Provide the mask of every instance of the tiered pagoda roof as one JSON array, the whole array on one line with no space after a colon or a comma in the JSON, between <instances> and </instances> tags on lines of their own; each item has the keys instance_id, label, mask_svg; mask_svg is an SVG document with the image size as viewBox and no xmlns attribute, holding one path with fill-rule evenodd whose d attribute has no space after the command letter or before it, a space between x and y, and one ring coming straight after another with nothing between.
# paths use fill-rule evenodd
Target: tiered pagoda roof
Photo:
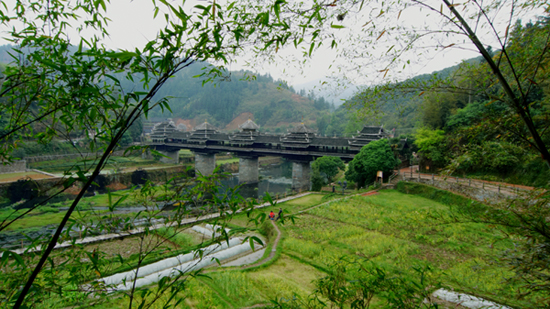
<instances>
[{"instance_id":1,"label":"tiered pagoda roof","mask_svg":"<svg viewBox=\"0 0 550 309\"><path fill-rule=\"evenodd\" d=\"M151 134L151 139L154 141L164 141L165 137L172 134L176 129L176 127L173 121L169 120L165 121L155 124L152 129Z\"/></svg>"},{"instance_id":2,"label":"tiered pagoda roof","mask_svg":"<svg viewBox=\"0 0 550 309\"><path fill-rule=\"evenodd\" d=\"M286 147L295 148L308 148L311 141L315 136L315 131L306 127L306 126L302 123L289 131L289 133L280 138L281 143L282 141L282 146Z\"/></svg>"},{"instance_id":3,"label":"tiered pagoda roof","mask_svg":"<svg viewBox=\"0 0 550 309\"><path fill-rule=\"evenodd\" d=\"M233 145L252 145L259 134L258 128L259 130L260 126L255 123L250 119L240 125L239 124L240 131L234 134L229 136L230 143Z\"/></svg>"},{"instance_id":4,"label":"tiered pagoda roof","mask_svg":"<svg viewBox=\"0 0 550 309\"><path fill-rule=\"evenodd\" d=\"M219 133L218 129L212 125L205 121L205 122L195 127L191 133L188 139L188 142L191 143L203 144L214 134L215 134Z\"/></svg>"},{"instance_id":5,"label":"tiered pagoda roof","mask_svg":"<svg viewBox=\"0 0 550 309\"><path fill-rule=\"evenodd\" d=\"M350 140L348 142L350 146L350 149L360 150L364 146L373 141L381 139L387 137L388 134L384 131L383 126L364 126L362 130L359 132L358 136L355 136Z\"/></svg>"}]
</instances>

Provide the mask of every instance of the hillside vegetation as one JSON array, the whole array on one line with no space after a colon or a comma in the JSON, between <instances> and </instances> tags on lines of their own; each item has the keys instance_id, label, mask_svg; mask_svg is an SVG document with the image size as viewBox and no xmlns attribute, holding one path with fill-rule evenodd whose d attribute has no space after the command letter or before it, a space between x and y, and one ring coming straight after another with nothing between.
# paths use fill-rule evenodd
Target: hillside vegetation
<instances>
[{"instance_id":1,"label":"hillside vegetation","mask_svg":"<svg viewBox=\"0 0 550 309\"><path fill-rule=\"evenodd\" d=\"M278 126L280 132L290 124L302 121L316 129L316 121L321 117L330 113L331 105L322 98L308 97L297 93L283 81L277 81L268 75L254 75L249 72L227 72L227 78L202 84L203 79L193 77L202 74L202 64L196 64L189 69L181 72L168 81L164 88L158 93L158 97L169 96L172 113L158 109L152 111L150 115L158 117L173 117L185 119L195 119L198 124L206 120L223 129L236 117L244 113L251 113L253 120L261 126L273 131Z\"/></svg>"}]
</instances>

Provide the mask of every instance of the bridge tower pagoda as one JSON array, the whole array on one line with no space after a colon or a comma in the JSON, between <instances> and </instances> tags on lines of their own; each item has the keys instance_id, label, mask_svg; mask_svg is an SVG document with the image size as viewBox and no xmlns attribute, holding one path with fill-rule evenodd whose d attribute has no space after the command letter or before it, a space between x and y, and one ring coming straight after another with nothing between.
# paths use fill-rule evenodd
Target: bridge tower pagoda
<instances>
[{"instance_id":1,"label":"bridge tower pagoda","mask_svg":"<svg viewBox=\"0 0 550 309\"><path fill-rule=\"evenodd\" d=\"M195 170L206 176L212 175L214 170L216 166L215 157L216 151L209 150L204 147L204 150L194 150L195 156ZM211 137L219 132L217 128L205 121L205 122L195 127L189 136L187 140L189 144L206 145L208 141Z\"/></svg>"},{"instance_id":2,"label":"bridge tower pagoda","mask_svg":"<svg viewBox=\"0 0 550 309\"><path fill-rule=\"evenodd\" d=\"M167 119L169 120L155 124L151 132L151 138L153 142L160 142L164 143L165 139L176 131L176 127L174 123L171 119ZM174 150L159 150L159 152L165 156L159 160L164 163L175 164L179 164L179 149ZM148 150L142 154L142 158L153 158L149 150Z\"/></svg>"},{"instance_id":3,"label":"bridge tower pagoda","mask_svg":"<svg viewBox=\"0 0 550 309\"><path fill-rule=\"evenodd\" d=\"M255 183L259 182L259 156L242 152L238 153L239 161L239 183ZM240 131L234 134L229 136L230 144L233 146L238 146L243 147L252 146L259 135L259 131L260 126L250 119L239 126Z\"/></svg>"},{"instance_id":4,"label":"bridge tower pagoda","mask_svg":"<svg viewBox=\"0 0 550 309\"><path fill-rule=\"evenodd\" d=\"M292 189L302 191L311 190L311 162L315 159L310 156L284 156L293 163L292 170ZM310 146L311 142L315 137L315 131L306 127L304 123L302 123L289 131L289 133L280 138L281 146L287 149L305 150Z\"/></svg>"}]
</instances>

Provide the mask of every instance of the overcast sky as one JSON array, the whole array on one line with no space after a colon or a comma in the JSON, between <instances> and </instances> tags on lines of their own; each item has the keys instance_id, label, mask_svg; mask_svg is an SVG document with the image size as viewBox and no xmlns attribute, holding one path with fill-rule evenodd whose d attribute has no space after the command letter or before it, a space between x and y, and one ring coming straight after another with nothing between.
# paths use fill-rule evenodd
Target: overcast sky
<instances>
[{"instance_id":1,"label":"overcast sky","mask_svg":"<svg viewBox=\"0 0 550 309\"><path fill-rule=\"evenodd\" d=\"M107 47L115 49L132 49L136 47L141 47L148 41L154 39L158 30L163 24L163 18L153 19L153 6L150 1L140 0L113 0L108 6L107 16L112 20L108 28L110 36L104 43ZM318 50L310 61L299 70L294 64L287 61L291 56L301 54L293 48L288 48L277 53L280 60L273 64L258 64L253 68L263 74L270 73L274 78L286 80L292 85L297 85L329 76L338 76L336 68L329 69L330 64L335 64L336 55L333 50L327 49ZM449 48L442 52L434 52L419 63L410 66L403 74L409 77L414 75L428 73L458 64L463 60L480 55L473 51ZM228 67L232 70L247 69L244 65L244 61L238 59ZM186 1L186 7L190 7L202 0ZM363 84L358 77L358 84ZM418 19L417 15L412 17Z\"/></svg>"},{"instance_id":2,"label":"overcast sky","mask_svg":"<svg viewBox=\"0 0 550 309\"><path fill-rule=\"evenodd\" d=\"M110 38L104 43L111 48L121 48L130 49L143 46L145 42L154 38L158 28L162 26L162 20L153 20L153 7L150 1L141 1L117 0L112 1L107 15L112 21L109 26ZM284 79L292 85L304 83L322 78L333 73L329 67L334 61L336 56L331 49L322 49L317 51L314 56L305 66L303 70L298 70L284 61L291 54L300 55L293 47L280 52L278 64L258 64L255 68L263 74L270 73L275 79ZM450 49L442 53L435 53L433 59L420 65L413 66L407 75L412 75L428 73L455 65L466 59L479 56L476 52L471 52L463 50L454 50ZM231 70L247 69L242 61L230 65Z\"/></svg>"}]
</instances>

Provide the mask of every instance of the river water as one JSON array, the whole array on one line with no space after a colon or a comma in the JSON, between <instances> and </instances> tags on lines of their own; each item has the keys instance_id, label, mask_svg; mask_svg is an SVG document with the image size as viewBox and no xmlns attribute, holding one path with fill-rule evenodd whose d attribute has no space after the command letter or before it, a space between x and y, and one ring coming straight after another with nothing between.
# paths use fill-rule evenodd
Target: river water
<instances>
[{"instance_id":1,"label":"river water","mask_svg":"<svg viewBox=\"0 0 550 309\"><path fill-rule=\"evenodd\" d=\"M283 163L277 164L271 164L267 166L260 167L259 173L260 177L260 181L257 183L241 185L239 192L244 198L256 198L254 199L262 198L268 192L273 197L278 195L281 196L286 193L290 193L292 182L292 163L285 161ZM232 177L222 181L222 185L230 187L238 186L238 174L236 174Z\"/></svg>"},{"instance_id":2,"label":"river water","mask_svg":"<svg viewBox=\"0 0 550 309\"><path fill-rule=\"evenodd\" d=\"M260 179L258 183L241 185L239 192L243 197L248 198L260 199L268 192L274 198L290 192L292 183L292 162L285 162L278 164L272 164L261 167L259 171ZM53 234L57 226L55 224L21 232L16 231L0 233L0 247L5 248L12 248L24 246L29 243L29 238L36 238L40 236L48 236ZM133 213L146 210L143 206L136 205L131 207L120 207L114 213ZM233 187L238 185L238 174L235 174L231 177L221 181L221 186ZM97 211L108 209L107 205L98 205L89 210ZM80 231L74 230L70 233L76 237ZM66 211L68 207L61 207L60 211ZM99 231L100 234L115 231ZM139 225L140 221L133 224Z\"/></svg>"}]
</instances>

